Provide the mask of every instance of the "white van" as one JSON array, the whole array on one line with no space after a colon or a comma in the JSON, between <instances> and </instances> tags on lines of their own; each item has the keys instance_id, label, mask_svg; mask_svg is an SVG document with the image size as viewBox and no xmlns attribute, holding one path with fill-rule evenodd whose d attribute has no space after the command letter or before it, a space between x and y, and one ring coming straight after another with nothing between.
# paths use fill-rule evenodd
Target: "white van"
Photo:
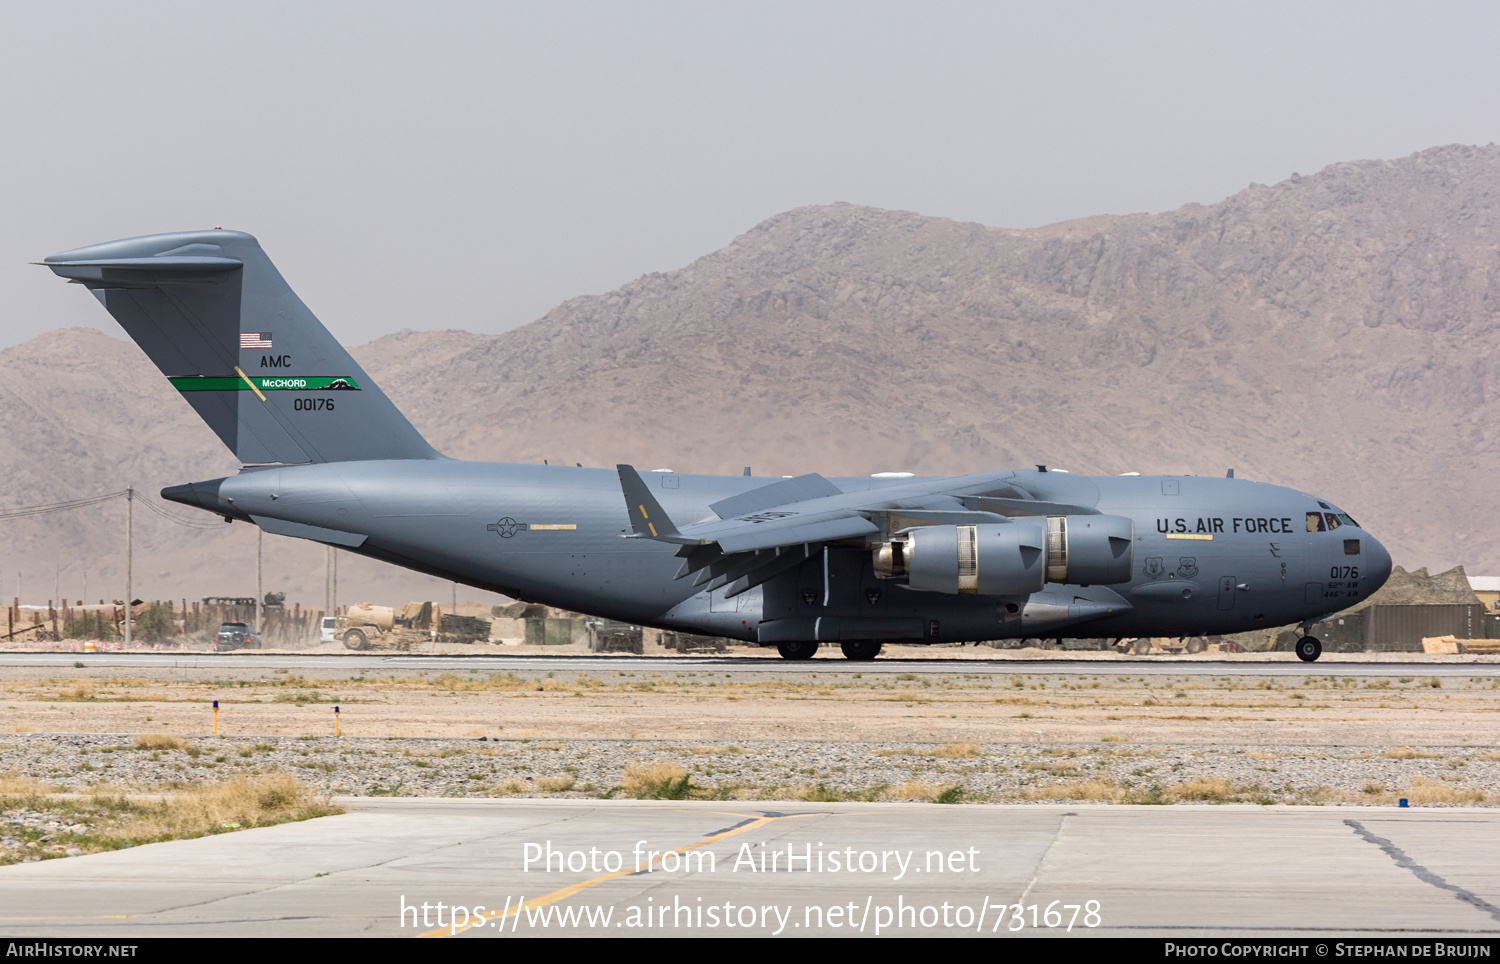
<instances>
[{"instance_id":1,"label":"white van","mask_svg":"<svg viewBox=\"0 0 1500 964\"><path fill-rule=\"evenodd\" d=\"M337 617L326 616L321 619L321 629L320 642L324 643L335 642L337 639Z\"/></svg>"}]
</instances>

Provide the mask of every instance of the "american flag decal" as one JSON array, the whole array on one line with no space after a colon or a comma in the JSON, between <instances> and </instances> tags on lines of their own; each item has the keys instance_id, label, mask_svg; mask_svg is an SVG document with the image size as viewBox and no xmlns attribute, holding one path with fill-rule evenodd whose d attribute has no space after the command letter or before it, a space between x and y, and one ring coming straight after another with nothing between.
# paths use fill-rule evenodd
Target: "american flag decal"
<instances>
[{"instance_id":1,"label":"american flag decal","mask_svg":"<svg viewBox=\"0 0 1500 964\"><path fill-rule=\"evenodd\" d=\"M239 349L272 349L272 333L252 332L241 332Z\"/></svg>"}]
</instances>

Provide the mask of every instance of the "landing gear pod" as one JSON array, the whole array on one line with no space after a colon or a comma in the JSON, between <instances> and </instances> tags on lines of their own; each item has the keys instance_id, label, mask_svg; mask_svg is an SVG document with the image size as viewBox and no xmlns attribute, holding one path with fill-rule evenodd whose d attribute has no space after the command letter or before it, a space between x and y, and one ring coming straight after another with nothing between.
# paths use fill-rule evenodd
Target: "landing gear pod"
<instances>
[{"instance_id":1,"label":"landing gear pod","mask_svg":"<svg viewBox=\"0 0 1500 964\"><path fill-rule=\"evenodd\" d=\"M911 589L952 594L1025 595L1041 591L1046 583L1085 585L1125 583L1132 579L1134 526L1129 518L1097 515L1046 518L1045 529L1040 520L966 526L924 526L908 530L875 551L875 573L884 579L906 576Z\"/></svg>"}]
</instances>

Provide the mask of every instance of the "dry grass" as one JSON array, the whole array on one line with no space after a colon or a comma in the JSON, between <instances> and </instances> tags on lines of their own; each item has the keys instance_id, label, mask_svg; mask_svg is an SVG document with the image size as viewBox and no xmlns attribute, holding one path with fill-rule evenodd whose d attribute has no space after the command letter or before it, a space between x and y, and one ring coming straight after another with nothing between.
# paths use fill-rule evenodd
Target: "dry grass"
<instances>
[{"instance_id":1,"label":"dry grass","mask_svg":"<svg viewBox=\"0 0 1500 964\"><path fill-rule=\"evenodd\" d=\"M1090 779L1028 790L1022 795L1026 799L1039 800L1060 798L1069 800L1084 801L1120 802L1126 792L1110 779Z\"/></svg>"},{"instance_id":2,"label":"dry grass","mask_svg":"<svg viewBox=\"0 0 1500 964\"><path fill-rule=\"evenodd\" d=\"M1219 778L1198 778L1184 783L1177 784L1166 791L1166 796L1173 801L1221 802L1233 796L1233 788L1229 781Z\"/></svg>"},{"instance_id":3,"label":"dry grass","mask_svg":"<svg viewBox=\"0 0 1500 964\"><path fill-rule=\"evenodd\" d=\"M945 743L930 754L934 757L949 758L969 758L981 756L982 751L979 743L970 741L955 741Z\"/></svg>"},{"instance_id":4,"label":"dry grass","mask_svg":"<svg viewBox=\"0 0 1500 964\"><path fill-rule=\"evenodd\" d=\"M1107 734L1101 737L1101 742L1128 742L1129 738L1127 736L1116 734Z\"/></svg>"},{"instance_id":5,"label":"dry grass","mask_svg":"<svg viewBox=\"0 0 1500 964\"><path fill-rule=\"evenodd\" d=\"M80 678L71 681L69 686L58 691L59 698L69 700L85 700L94 698L96 694L96 688L93 679Z\"/></svg>"},{"instance_id":6,"label":"dry grass","mask_svg":"<svg viewBox=\"0 0 1500 964\"><path fill-rule=\"evenodd\" d=\"M576 783L576 777L570 773L557 776L544 777L536 781L538 789L547 792L565 792L573 789Z\"/></svg>"},{"instance_id":7,"label":"dry grass","mask_svg":"<svg viewBox=\"0 0 1500 964\"><path fill-rule=\"evenodd\" d=\"M161 798L159 806L147 807L136 827L140 829L154 828L174 836L196 835L226 826L257 827L338 812L326 798L317 796L303 783L289 773L275 773L206 785Z\"/></svg>"},{"instance_id":8,"label":"dry grass","mask_svg":"<svg viewBox=\"0 0 1500 964\"><path fill-rule=\"evenodd\" d=\"M136 749L164 750L179 750L187 748L187 743L180 738L167 734L138 734L132 742Z\"/></svg>"},{"instance_id":9,"label":"dry grass","mask_svg":"<svg viewBox=\"0 0 1500 964\"><path fill-rule=\"evenodd\" d=\"M1261 752L1262 751L1247 751L1245 755L1248 759L1260 761L1274 760L1279 758L1276 754Z\"/></svg>"},{"instance_id":10,"label":"dry grass","mask_svg":"<svg viewBox=\"0 0 1500 964\"><path fill-rule=\"evenodd\" d=\"M1404 795L1414 804L1457 804L1466 803L1475 804L1484 802L1485 795L1481 790L1469 788L1457 788L1447 783L1420 777L1415 777Z\"/></svg>"},{"instance_id":11,"label":"dry grass","mask_svg":"<svg viewBox=\"0 0 1500 964\"><path fill-rule=\"evenodd\" d=\"M1440 758L1441 754L1424 752L1406 747L1391 747L1383 751L1381 755L1386 758L1403 760L1416 759L1433 759Z\"/></svg>"},{"instance_id":12,"label":"dry grass","mask_svg":"<svg viewBox=\"0 0 1500 964\"><path fill-rule=\"evenodd\" d=\"M1123 786L1110 777L1100 777L1029 789L1022 794L1023 799L1086 801L1120 804L1170 804L1182 802L1229 802L1241 799L1240 795L1227 780L1216 778L1199 778L1165 788L1155 785L1145 788Z\"/></svg>"},{"instance_id":13,"label":"dry grass","mask_svg":"<svg viewBox=\"0 0 1500 964\"><path fill-rule=\"evenodd\" d=\"M921 780L909 779L903 785L891 789L887 795L888 799L906 801L931 802L937 799L944 789Z\"/></svg>"},{"instance_id":14,"label":"dry grass","mask_svg":"<svg viewBox=\"0 0 1500 964\"><path fill-rule=\"evenodd\" d=\"M98 790L91 798L48 796L46 786L24 778L0 778L0 808L24 807L32 812L39 811L73 828L66 834L36 826L17 830L18 843L14 850L0 850L0 863L12 863L22 859L63 856L70 850L81 853L115 850L136 845L270 825L343 812L288 773L279 773L205 785L154 798L138 798Z\"/></svg>"},{"instance_id":15,"label":"dry grass","mask_svg":"<svg viewBox=\"0 0 1500 964\"><path fill-rule=\"evenodd\" d=\"M25 775L13 773L0 774L0 798L33 800L53 791L49 785Z\"/></svg>"},{"instance_id":16,"label":"dry grass","mask_svg":"<svg viewBox=\"0 0 1500 964\"><path fill-rule=\"evenodd\" d=\"M622 787L628 795L641 799L680 799L685 796L689 787L689 779L681 766L671 761L658 760L647 762L632 762L625 767L622 773Z\"/></svg>"},{"instance_id":17,"label":"dry grass","mask_svg":"<svg viewBox=\"0 0 1500 964\"><path fill-rule=\"evenodd\" d=\"M533 785L524 780L513 777L491 787L489 791L492 795L503 796L515 795L530 792L535 789Z\"/></svg>"}]
</instances>

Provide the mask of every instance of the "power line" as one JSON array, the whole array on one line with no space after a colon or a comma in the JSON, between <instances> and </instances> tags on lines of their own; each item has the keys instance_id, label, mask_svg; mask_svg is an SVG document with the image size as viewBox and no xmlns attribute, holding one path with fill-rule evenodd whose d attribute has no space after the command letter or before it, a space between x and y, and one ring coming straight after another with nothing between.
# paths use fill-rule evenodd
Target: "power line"
<instances>
[{"instance_id":1,"label":"power line","mask_svg":"<svg viewBox=\"0 0 1500 964\"><path fill-rule=\"evenodd\" d=\"M223 523L221 522L187 518L178 516L146 498L141 493L136 493L135 500L163 518L174 523L185 527L201 529L222 529Z\"/></svg>"},{"instance_id":2,"label":"power line","mask_svg":"<svg viewBox=\"0 0 1500 964\"><path fill-rule=\"evenodd\" d=\"M18 519L72 510L99 504L126 497L126 490L119 491L92 497L62 502L21 507L15 509L0 511L0 520Z\"/></svg>"},{"instance_id":3,"label":"power line","mask_svg":"<svg viewBox=\"0 0 1500 964\"><path fill-rule=\"evenodd\" d=\"M103 504L126 497L125 489L96 496L60 502L27 506L0 511L0 521L28 518ZM134 499L164 519L185 527L203 529L221 529L222 523L183 517L171 512L137 492Z\"/></svg>"}]
</instances>

